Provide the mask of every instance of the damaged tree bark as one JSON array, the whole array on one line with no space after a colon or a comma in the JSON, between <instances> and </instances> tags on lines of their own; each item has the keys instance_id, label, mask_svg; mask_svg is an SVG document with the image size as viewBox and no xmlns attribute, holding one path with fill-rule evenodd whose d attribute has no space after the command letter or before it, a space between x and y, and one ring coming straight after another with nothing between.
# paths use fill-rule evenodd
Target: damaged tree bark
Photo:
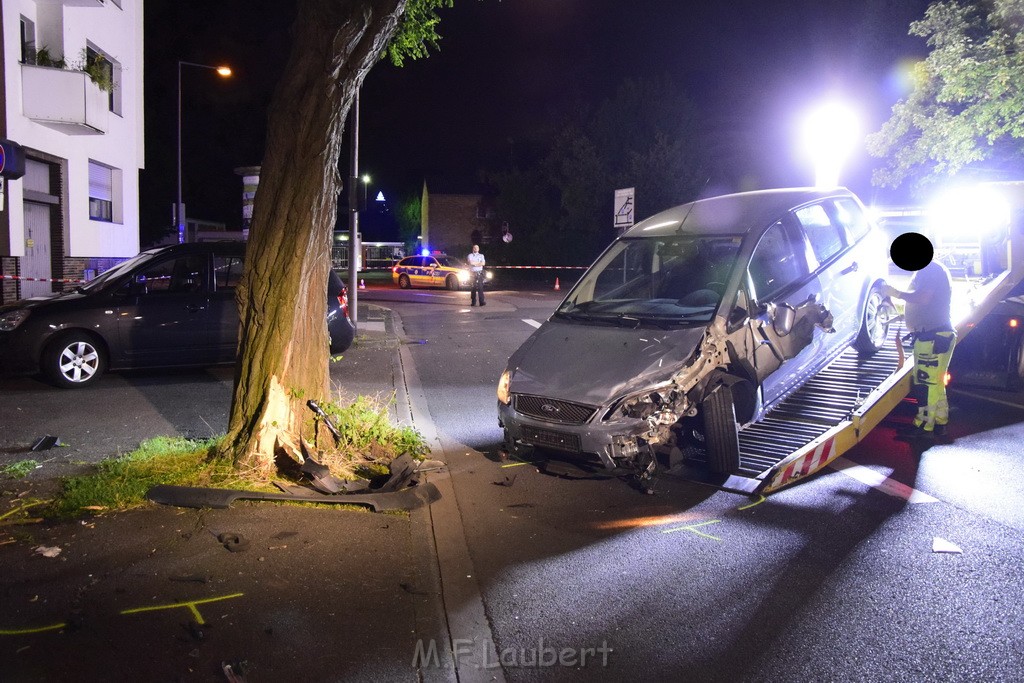
<instances>
[{"instance_id":1,"label":"damaged tree bark","mask_svg":"<svg viewBox=\"0 0 1024 683\"><path fill-rule=\"evenodd\" d=\"M329 398L328 339L324 290L330 267L330 247L341 184L337 167L344 123L356 91L393 36L408 0L300 0L292 30L293 48L269 109L268 132L242 282L237 293L241 322L233 398L228 429L219 455L231 458L236 467L262 475L271 474L277 445L298 442L309 424L306 400Z\"/></svg>"}]
</instances>

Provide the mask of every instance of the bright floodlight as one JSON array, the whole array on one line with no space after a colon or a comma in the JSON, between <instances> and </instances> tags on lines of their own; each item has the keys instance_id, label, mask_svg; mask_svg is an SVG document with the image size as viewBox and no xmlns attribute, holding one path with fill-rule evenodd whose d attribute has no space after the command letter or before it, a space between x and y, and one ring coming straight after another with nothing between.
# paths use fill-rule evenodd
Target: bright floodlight
<instances>
[{"instance_id":1,"label":"bright floodlight","mask_svg":"<svg viewBox=\"0 0 1024 683\"><path fill-rule=\"evenodd\" d=\"M220 66L216 68L216 72L223 77L227 77L232 75L232 71L230 67L226 66Z\"/></svg>"},{"instance_id":2,"label":"bright floodlight","mask_svg":"<svg viewBox=\"0 0 1024 683\"><path fill-rule=\"evenodd\" d=\"M939 238L948 241L977 241L978 239L995 237L1006 230L1010 220L1010 208L1006 198L992 187L975 185L957 187L946 192L929 206L929 216L931 227Z\"/></svg>"},{"instance_id":3,"label":"bright floodlight","mask_svg":"<svg viewBox=\"0 0 1024 683\"><path fill-rule=\"evenodd\" d=\"M840 170L860 138L860 128L857 116L851 109L838 102L827 102L810 113L804 123L804 146L813 160L815 171L815 187L832 187L839 184Z\"/></svg>"}]
</instances>

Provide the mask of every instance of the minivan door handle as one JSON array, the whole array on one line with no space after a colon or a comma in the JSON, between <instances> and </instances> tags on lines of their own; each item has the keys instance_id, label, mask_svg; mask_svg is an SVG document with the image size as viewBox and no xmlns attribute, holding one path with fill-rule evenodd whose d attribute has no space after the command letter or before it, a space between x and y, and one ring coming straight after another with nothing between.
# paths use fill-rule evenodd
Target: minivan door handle
<instances>
[{"instance_id":1,"label":"minivan door handle","mask_svg":"<svg viewBox=\"0 0 1024 683\"><path fill-rule=\"evenodd\" d=\"M858 262L853 262L851 265L841 271L841 274L846 274L858 271L859 267Z\"/></svg>"}]
</instances>

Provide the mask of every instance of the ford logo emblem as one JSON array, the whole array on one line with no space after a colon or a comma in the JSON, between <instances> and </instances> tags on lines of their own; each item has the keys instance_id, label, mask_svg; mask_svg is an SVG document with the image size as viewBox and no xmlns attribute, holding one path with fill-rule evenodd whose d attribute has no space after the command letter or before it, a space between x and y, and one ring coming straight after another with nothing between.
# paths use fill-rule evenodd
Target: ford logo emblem
<instances>
[{"instance_id":1,"label":"ford logo emblem","mask_svg":"<svg viewBox=\"0 0 1024 683\"><path fill-rule=\"evenodd\" d=\"M543 404L539 407L545 412L550 413L556 413L560 411L557 406L550 404Z\"/></svg>"}]
</instances>

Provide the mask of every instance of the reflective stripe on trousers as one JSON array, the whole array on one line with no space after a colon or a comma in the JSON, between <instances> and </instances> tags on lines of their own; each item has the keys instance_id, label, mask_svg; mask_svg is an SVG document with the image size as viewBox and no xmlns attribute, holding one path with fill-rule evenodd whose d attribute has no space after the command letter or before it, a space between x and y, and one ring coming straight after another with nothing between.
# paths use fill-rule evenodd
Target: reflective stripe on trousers
<instances>
[{"instance_id":1,"label":"reflective stripe on trousers","mask_svg":"<svg viewBox=\"0 0 1024 683\"><path fill-rule=\"evenodd\" d=\"M917 402L919 407L914 422L914 426L933 432L935 425L946 425L948 421L948 406L944 379L957 339L955 331L950 330L919 335L914 341L913 350L915 363L910 394Z\"/></svg>"}]
</instances>

